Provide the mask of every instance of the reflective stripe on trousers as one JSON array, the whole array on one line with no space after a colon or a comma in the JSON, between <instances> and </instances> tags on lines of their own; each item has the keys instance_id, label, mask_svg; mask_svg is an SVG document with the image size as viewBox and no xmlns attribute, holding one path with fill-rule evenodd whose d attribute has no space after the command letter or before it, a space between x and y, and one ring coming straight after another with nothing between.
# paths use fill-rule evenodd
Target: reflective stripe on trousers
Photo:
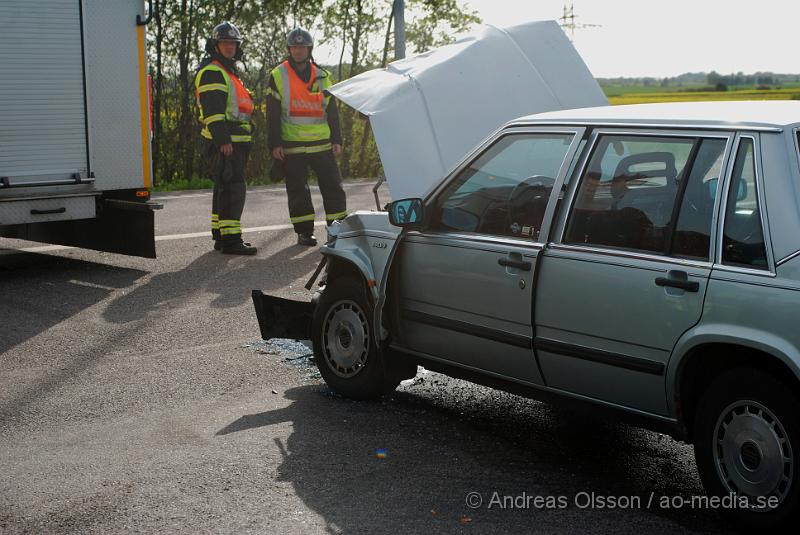
<instances>
[{"instance_id":1,"label":"reflective stripe on trousers","mask_svg":"<svg viewBox=\"0 0 800 535\"><path fill-rule=\"evenodd\" d=\"M305 154L328 151L332 149L332 143L325 143L327 144L309 146L291 147L284 147L284 154Z\"/></svg>"},{"instance_id":2,"label":"reflective stripe on trousers","mask_svg":"<svg viewBox=\"0 0 800 535\"><path fill-rule=\"evenodd\" d=\"M236 235L241 234L241 225L240 220L220 220L220 232L221 236L225 236Z\"/></svg>"},{"instance_id":3,"label":"reflective stripe on trousers","mask_svg":"<svg viewBox=\"0 0 800 535\"><path fill-rule=\"evenodd\" d=\"M327 214L326 215L326 221L331 222L338 219L342 219L347 216L347 210L335 213Z\"/></svg>"},{"instance_id":4,"label":"reflective stripe on trousers","mask_svg":"<svg viewBox=\"0 0 800 535\"><path fill-rule=\"evenodd\" d=\"M311 214L295 217L290 217L290 222L293 224L299 223L307 221L314 221L315 217L315 213L311 213Z\"/></svg>"}]
</instances>

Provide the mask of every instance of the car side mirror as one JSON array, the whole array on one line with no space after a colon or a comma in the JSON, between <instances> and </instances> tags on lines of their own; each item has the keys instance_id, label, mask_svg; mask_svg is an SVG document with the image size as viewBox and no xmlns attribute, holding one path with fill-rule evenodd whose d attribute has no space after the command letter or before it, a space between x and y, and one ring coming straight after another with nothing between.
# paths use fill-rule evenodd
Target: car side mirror
<instances>
[{"instance_id":1,"label":"car side mirror","mask_svg":"<svg viewBox=\"0 0 800 535\"><path fill-rule=\"evenodd\" d=\"M736 200L739 201L744 200L747 196L748 192L748 188L747 184L745 180L739 180Z\"/></svg>"},{"instance_id":2,"label":"car side mirror","mask_svg":"<svg viewBox=\"0 0 800 535\"><path fill-rule=\"evenodd\" d=\"M717 177L715 177L708 180L705 184L710 201L713 203L716 197L717 186L719 181Z\"/></svg>"},{"instance_id":3,"label":"car side mirror","mask_svg":"<svg viewBox=\"0 0 800 535\"><path fill-rule=\"evenodd\" d=\"M391 203L389 207L389 220L392 225L405 228L413 228L418 227L422 224L423 218L423 206L422 199L416 198L402 199Z\"/></svg>"},{"instance_id":4,"label":"car side mirror","mask_svg":"<svg viewBox=\"0 0 800 535\"><path fill-rule=\"evenodd\" d=\"M743 200L747 197L748 193L748 186L745 180L739 180L736 195L736 202ZM706 182L706 186L708 190L709 198L713 201L716 195L716 191L718 183L718 178L713 178Z\"/></svg>"}]
</instances>

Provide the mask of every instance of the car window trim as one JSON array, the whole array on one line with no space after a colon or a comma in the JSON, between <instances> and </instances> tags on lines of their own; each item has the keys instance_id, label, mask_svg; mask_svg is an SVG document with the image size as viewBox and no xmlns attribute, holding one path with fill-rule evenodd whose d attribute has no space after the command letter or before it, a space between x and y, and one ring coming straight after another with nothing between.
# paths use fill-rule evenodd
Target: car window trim
<instances>
[{"instance_id":1,"label":"car window trim","mask_svg":"<svg viewBox=\"0 0 800 535\"><path fill-rule=\"evenodd\" d=\"M721 176L727 172L725 166L730 157L732 141L736 134L730 130L722 132L688 129L683 125L682 131L637 130L597 128L592 129L590 142L585 148L580 165L575 168L575 180L570 182L567 194L568 202L562 209L558 222L554 222L557 230L553 239L548 243L548 247L554 245L584 248L599 252L603 251L615 254L621 251L599 246L580 246L563 243L568 221L571 216L578 189L581 183L601 136L608 135L644 137L672 137L689 138L697 140L706 139L725 139L726 143ZM720 188L718 188L710 231L709 255L705 261L695 261L710 265L716 249L715 233L719 203ZM630 251L625 251L637 256L655 256L676 261L693 260L661 254L652 254Z\"/></svg>"},{"instance_id":2,"label":"car window trim","mask_svg":"<svg viewBox=\"0 0 800 535\"><path fill-rule=\"evenodd\" d=\"M800 176L800 127L796 127L792 129L792 144L794 147L795 155L798 165L794 170L795 177ZM776 269L787 262L792 260L800 255L800 249L787 255L779 260L777 258L775 264Z\"/></svg>"},{"instance_id":3,"label":"car window trim","mask_svg":"<svg viewBox=\"0 0 800 535\"><path fill-rule=\"evenodd\" d=\"M724 272L759 276L766 278L776 278L777 276L774 271L742 267L718 263L714 263L712 267L713 271L718 272Z\"/></svg>"},{"instance_id":4,"label":"car window trim","mask_svg":"<svg viewBox=\"0 0 800 535\"><path fill-rule=\"evenodd\" d=\"M417 237L441 240L446 239L460 240L495 245L510 246L541 251L544 247L544 243L527 240L520 238L506 237L490 234L462 232L452 232L433 230L428 231L409 231L405 237Z\"/></svg>"},{"instance_id":5,"label":"car window trim","mask_svg":"<svg viewBox=\"0 0 800 535\"><path fill-rule=\"evenodd\" d=\"M775 261L773 257L769 229L767 224L765 200L763 193L763 175L761 163L760 137L758 133L751 133L737 133L733 149L729 161L720 210L720 219L717 230L718 235L717 246L714 258L714 269L738 273L757 274L775 277ZM736 161L741 143L744 138L750 139L753 143L753 152L757 203L759 208L759 216L767 261L767 269L761 269L736 266L724 263L722 259L724 238L724 231L727 215L727 205Z\"/></svg>"},{"instance_id":6,"label":"car window trim","mask_svg":"<svg viewBox=\"0 0 800 535\"><path fill-rule=\"evenodd\" d=\"M573 170L573 164L578 155L578 151L587 139L588 127L585 127L577 132L568 150L565 154L562 163L550 194L543 218L539 236L541 242L546 243L553 227L555 223L555 211L558 204L559 196L561 196L565 184L568 180Z\"/></svg>"},{"instance_id":7,"label":"car window trim","mask_svg":"<svg viewBox=\"0 0 800 535\"><path fill-rule=\"evenodd\" d=\"M800 127L797 127L792 130L793 136L792 135L795 148L795 154L798 160L798 164L800 165Z\"/></svg>"},{"instance_id":8,"label":"car window trim","mask_svg":"<svg viewBox=\"0 0 800 535\"><path fill-rule=\"evenodd\" d=\"M785 131L784 127L728 124L707 124L699 123L695 124L667 123L660 124L656 123L650 123L599 121L588 119L584 120L575 120L547 121L543 119L541 123L532 121L516 123L508 126L563 126L582 125L594 128L616 128L625 129L638 128L652 130L687 130L687 128L694 130L725 132L736 132L741 131L775 133L780 133Z\"/></svg>"},{"instance_id":9,"label":"car window trim","mask_svg":"<svg viewBox=\"0 0 800 535\"><path fill-rule=\"evenodd\" d=\"M548 251L559 252L559 251L568 252L599 254L615 257L636 260L662 263L672 265L680 265L686 267L691 267L704 270L712 268L712 262L707 260L695 260L677 257L671 257L660 254L652 254L619 249L607 248L596 246L553 243L548 245Z\"/></svg>"},{"instance_id":10,"label":"car window trim","mask_svg":"<svg viewBox=\"0 0 800 535\"><path fill-rule=\"evenodd\" d=\"M800 256L800 250L798 250L777 261L776 262L776 268L779 267L787 262L792 260L797 257Z\"/></svg>"}]
</instances>

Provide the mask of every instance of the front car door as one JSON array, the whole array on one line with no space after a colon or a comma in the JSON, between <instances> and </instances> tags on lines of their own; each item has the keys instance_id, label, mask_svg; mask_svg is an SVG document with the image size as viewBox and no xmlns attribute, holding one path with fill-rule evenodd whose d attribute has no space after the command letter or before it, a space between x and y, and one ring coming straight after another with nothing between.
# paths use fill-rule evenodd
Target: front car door
<instances>
[{"instance_id":1,"label":"front car door","mask_svg":"<svg viewBox=\"0 0 800 535\"><path fill-rule=\"evenodd\" d=\"M397 254L400 330L395 345L418 355L519 381L540 384L541 378L532 349L532 292L537 260L543 248L542 239L547 207L559 197L552 187L562 176L575 153L583 131L579 128L511 128L489 143L426 200L426 225L423 231L407 233Z\"/></svg>"},{"instance_id":2,"label":"front car door","mask_svg":"<svg viewBox=\"0 0 800 535\"><path fill-rule=\"evenodd\" d=\"M684 131L664 132L651 131L627 132L609 130L594 132L590 149L571 188L572 201L568 211L561 216L553 244L548 247L541 261L536 299L536 351L547 386L651 413L666 414L665 375L667 361L678 338L699 320L711 267L714 228L721 196L717 185L724 174L733 135L728 133Z\"/></svg>"}]
</instances>

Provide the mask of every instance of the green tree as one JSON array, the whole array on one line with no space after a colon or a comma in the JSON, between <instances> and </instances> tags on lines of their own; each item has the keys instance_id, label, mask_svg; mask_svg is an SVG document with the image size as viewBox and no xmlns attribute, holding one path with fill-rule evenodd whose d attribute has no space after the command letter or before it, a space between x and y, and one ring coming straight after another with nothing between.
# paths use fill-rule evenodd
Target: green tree
<instances>
[{"instance_id":1,"label":"green tree","mask_svg":"<svg viewBox=\"0 0 800 535\"><path fill-rule=\"evenodd\" d=\"M252 182L266 183L272 161L267 149L266 100L269 71L286 57L285 35L292 27L300 25L309 28L319 36L318 42L330 43L340 51L338 64L332 66L336 79L341 80L378 66L392 37L390 24L391 0L155 0L156 13L148 31L149 56L153 81L153 159L156 184L190 181L204 176L198 143L199 128L194 92L194 77L212 27L225 20L233 21L243 33L244 67L241 77L254 96L254 147L247 172ZM460 8L458 0L409 0L406 18L409 50L416 52L451 41L452 35L461 32L479 20L474 13ZM346 147L340 161L344 176L377 176L381 171L378 153L367 122L356 112L341 104L342 128Z\"/></svg>"},{"instance_id":2,"label":"green tree","mask_svg":"<svg viewBox=\"0 0 800 535\"><path fill-rule=\"evenodd\" d=\"M466 6L461 6L457 0L410 0L407 4L412 17L406 27L406 38L408 43L412 45L412 51L417 53L451 43L456 39L452 36L468 31L472 26L482 22L476 11L469 10Z\"/></svg>"}]
</instances>

